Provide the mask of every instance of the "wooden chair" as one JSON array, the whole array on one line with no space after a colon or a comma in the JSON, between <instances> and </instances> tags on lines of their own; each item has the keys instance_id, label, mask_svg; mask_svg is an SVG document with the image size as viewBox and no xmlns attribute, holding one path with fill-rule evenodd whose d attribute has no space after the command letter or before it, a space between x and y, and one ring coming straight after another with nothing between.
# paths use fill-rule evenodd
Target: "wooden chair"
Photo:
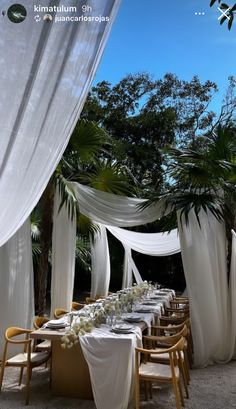
<instances>
[{"instance_id":1,"label":"wooden chair","mask_svg":"<svg viewBox=\"0 0 236 409\"><path fill-rule=\"evenodd\" d=\"M91 304L96 302L96 298L88 297L87 296L85 300L86 304Z\"/></svg>"},{"instance_id":2,"label":"wooden chair","mask_svg":"<svg viewBox=\"0 0 236 409\"><path fill-rule=\"evenodd\" d=\"M65 315L69 313L70 312L66 310L61 308L56 308L54 311L54 318L57 319L61 318Z\"/></svg>"},{"instance_id":3,"label":"wooden chair","mask_svg":"<svg viewBox=\"0 0 236 409\"><path fill-rule=\"evenodd\" d=\"M161 325L159 326L152 326L151 330L151 334L156 336L163 335L170 335L175 333L182 329L184 325L186 325L188 330L187 339L185 346L187 350L189 367L192 368L193 364L193 343L190 318L173 316L167 317L169 316L161 316L159 320L159 321Z\"/></svg>"},{"instance_id":4,"label":"wooden chair","mask_svg":"<svg viewBox=\"0 0 236 409\"><path fill-rule=\"evenodd\" d=\"M189 317L189 308L188 306L182 307L177 307L179 308L174 307L174 308L165 306L164 311L164 315L171 316L176 316L174 315L183 316Z\"/></svg>"},{"instance_id":5,"label":"wooden chair","mask_svg":"<svg viewBox=\"0 0 236 409\"><path fill-rule=\"evenodd\" d=\"M172 335L156 336L143 336L144 346L147 349L157 349L161 351L161 349L169 347L177 343L180 338L184 337L184 345L183 352L180 353L180 358L182 362L180 366L182 373L184 386L187 398L189 398L188 387L190 380L190 376L188 356L187 347L187 340L188 330L186 325L184 324L183 328ZM165 364L169 364L169 356L166 352L158 356L150 354L150 360L156 362Z\"/></svg>"},{"instance_id":6,"label":"wooden chair","mask_svg":"<svg viewBox=\"0 0 236 409\"><path fill-rule=\"evenodd\" d=\"M176 405L176 409L181 409L181 405L184 406L184 401L181 387L180 372L180 367L181 363L180 354L184 347L184 338L182 337L177 343L169 348L163 349L161 351L157 350L153 350L138 348L136 348L135 366L136 382L136 391L135 395L136 405L136 409L140 409L140 381L144 381L146 383L158 382L159 383L167 383L172 384L173 389L175 397ZM160 355L164 353L167 353L169 356L169 364L162 364L149 361L151 355ZM139 366L140 358L140 353L144 358L143 362Z\"/></svg>"},{"instance_id":7,"label":"wooden chair","mask_svg":"<svg viewBox=\"0 0 236 409\"><path fill-rule=\"evenodd\" d=\"M86 304L85 303L77 302L73 301L71 307L72 310L79 310L85 307Z\"/></svg>"},{"instance_id":8,"label":"wooden chair","mask_svg":"<svg viewBox=\"0 0 236 409\"><path fill-rule=\"evenodd\" d=\"M46 351L51 352L51 342L50 340L46 340L39 343L35 343L34 346L34 351ZM49 320L50 319L46 317L42 317L38 316L39 317L35 317L33 325L34 325L34 329L37 329L35 330L42 328Z\"/></svg>"},{"instance_id":9,"label":"wooden chair","mask_svg":"<svg viewBox=\"0 0 236 409\"><path fill-rule=\"evenodd\" d=\"M5 368L5 367L10 366L15 367L19 367L22 369L20 370L19 385L20 385L22 381L23 371L25 367L27 370L26 395L26 406L29 402L30 382L32 373L32 369L41 365L45 363L49 359L50 355L48 352L32 352L32 341L33 341L30 337L31 330L14 327L11 327L6 330L5 335L5 344L1 366L0 381L0 391L1 391ZM23 353L19 353L13 357L8 359L7 357L8 347L9 344L12 344L16 346L23 345Z\"/></svg>"},{"instance_id":10,"label":"wooden chair","mask_svg":"<svg viewBox=\"0 0 236 409\"><path fill-rule=\"evenodd\" d=\"M189 309L189 302L188 300L172 299L174 300L170 300L169 303L171 308L181 308L186 307L184 308L188 307Z\"/></svg>"}]
</instances>

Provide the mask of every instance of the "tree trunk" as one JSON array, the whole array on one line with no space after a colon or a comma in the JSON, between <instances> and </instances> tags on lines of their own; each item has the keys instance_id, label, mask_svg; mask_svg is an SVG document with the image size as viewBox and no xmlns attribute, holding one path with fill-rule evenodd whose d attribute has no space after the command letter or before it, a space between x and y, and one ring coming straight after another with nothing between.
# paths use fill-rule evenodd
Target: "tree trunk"
<instances>
[{"instance_id":1,"label":"tree trunk","mask_svg":"<svg viewBox=\"0 0 236 409\"><path fill-rule=\"evenodd\" d=\"M53 216L54 193L55 189L54 184L52 180L50 180L42 196L41 201L41 206L42 212L40 241L41 247L41 253L39 261L38 270L36 277L36 287L37 291L36 296L36 310L38 315L41 316L46 313L46 297L48 276L49 264L49 253L51 248L52 238Z\"/></svg>"}]
</instances>

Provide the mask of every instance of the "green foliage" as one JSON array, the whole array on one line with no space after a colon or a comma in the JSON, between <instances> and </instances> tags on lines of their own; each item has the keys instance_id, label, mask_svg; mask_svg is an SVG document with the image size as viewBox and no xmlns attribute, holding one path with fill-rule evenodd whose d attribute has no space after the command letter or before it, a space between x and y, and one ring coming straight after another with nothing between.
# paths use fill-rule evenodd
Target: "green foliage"
<instances>
[{"instance_id":1,"label":"green foliage","mask_svg":"<svg viewBox=\"0 0 236 409\"><path fill-rule=\"evenodd\" d=\"M208 105L213 95L217 90L217 86L209 80L202 84L196 76L190 82L181 80L172 74L166 74L163 79L155 80L148 73L139 73L133 75L129 74L114 86L104 81L93 87L88 97L82 114L83 118L95 121L105 128L118 143L111 145L107 157L114 155L128 170L130 175L143 196L159 191L163 184L162 157L160 153L160 149L175 142L187 144L194 139L196 135L209 130L213 124L214 112L207 112Z\"/></svg>"},{"instance_id":2,"label":"green foliage","mask_svg":"<svg viewBox=\"0 0 236 409\"><path fill-rule=\"evenodd\" d=\"M130 182L129 178L122 165L108 161L100 161L92 169L88 169L86 173L80 175L80 181L98 190L99 190L119 195L123 195L127 194L131 195L132 190L130 186Z\"/></svg>"},{"instance_id":3,"label":"green foliage","mask_svg":"<svg viewBox=\"0 0 236 409\"><path fill-rule=\"evenodd\" d=\"M76 263L79 270L84 270L82 271L90 272L91 270L91 257L90 244L89 240L85 237L81 235L77 236L76 243Z\"/></svg>"},{"instance_id":4,"label":"green foliage","mask_svg":"<svg viewBox=\"0 0 236 409\"><path fill-rule=\"evenodd\" d=\"M235 203L236 198L236 135L235 128L224 128L218 126L217 131L210 137L205 137L205 143L200 146L197 150L191 149L182 149L170 148L165 151L167 166L167 170L166 174L169 181L169 187L160 197L164 198L166 202L165 210L168 208L174 216L179 210L181 217L184 216L188 223L188 216L191 209L195 211L199 224L199 213L202 209L206 212L210 212L219 220L231 220L231 227L232 229L235 217L235 204L232 208L232 202ZM151 203L158 199L153 197Z\"/></svg>"},{"instance_id":5,"label":"green foliage","mask_svg":"<svg viewBox=\"0 0 236 409\"><path fill-rule=\"evenodd\" d=\"M79 213L79 205L74 192L70 184L64 177L64 176L57 171L55 174L55 178L56 184L58 187L61 200L61 201L58 212L60 212L61 208L65 205L68 211L68 214L72 221L77 213L78 215Z\"/></svg>"}]
</instances>

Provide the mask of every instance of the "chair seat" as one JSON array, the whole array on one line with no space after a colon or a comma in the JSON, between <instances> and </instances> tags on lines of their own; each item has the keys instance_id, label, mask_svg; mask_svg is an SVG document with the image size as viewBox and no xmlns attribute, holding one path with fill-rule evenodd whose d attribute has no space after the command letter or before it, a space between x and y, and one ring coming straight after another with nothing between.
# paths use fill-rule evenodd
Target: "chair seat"
<instances>
[{"instance_id":1,"label":"chair seat","mask_svg":"<svg viewBox=\"0 0 236 409\"><path fill-rule=\"evenodd\" d=\"M19 354L9 359L8 359L6 364L8 365L8 364L12 366L27 365L27 354L25 353L19 353ZM49 357L50 356L48 352L32 352L31 355L31 364L40 365L40 363L44 363Z\"/></svg>"},{"instance_id":2,"label":"chair seat","mask_svg":"<svg viewBox=\"0 0 236 409\"><path fill-rule=\"evenodd\" d=\"M153 378L158 377L160 381L161 379L166 380L172 380L172 375L170 366L151 362L147 362L146 364L142 363L139 368L139 375L141 378L145 378L145 377L149 378ZM175 372L177 379L179 376L179 369L176 365L175 368Z\"/></svg>"},{"instance_id":3,"label":"chair seat","mask_svg":"<svg viewBox=\"0 0 236 409\"><path fill-rule=\"evenodd\" d=\"M150 354L150 358L152 362L159 362L163 361L168 363L169 361L169 353L163 353L161 354ZM182 359L183 361L184 359L184 355L183 351L180 351L180 355ZM156 351L161 351L161 348L156 348Z\"/></svg>"},{"instance_id":4,"label":"chair seat","mask_svg":"<svg viewBox=\"0 0 236 409\"><path fill-rule=\"evenodd\" d=\"M44 352L51 350L51 342L50 340L46 340L42 342L40 342L40 343L36 345L35 350L38 351L46 351Z\"/></svg>"}]
</instances>

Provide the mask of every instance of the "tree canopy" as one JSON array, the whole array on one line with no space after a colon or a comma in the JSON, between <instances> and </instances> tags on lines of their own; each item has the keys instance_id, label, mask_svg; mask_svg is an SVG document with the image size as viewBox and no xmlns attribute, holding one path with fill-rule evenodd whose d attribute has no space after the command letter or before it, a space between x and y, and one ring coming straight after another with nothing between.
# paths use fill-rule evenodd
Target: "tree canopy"
<instances>
[{"instance_id":1,"label":"tree canopy","mask_svg":"<svg viewBox=\"0 0 236 409\"><path fill-rule=\"evenodd\" d=\"M215 118L215 113L207 109L212 99L217 90L217 86L214 82L208 81L201 83L198 77L194 76L191 81L180 80L176 75L168 73L161 79L155 80L149 73L139 73L128 75L116 84L112 85L106 81L102 81L91 89L81 116L91 121L95 121L104 127L115 140L112 149L116 157L128 170L132 176L138 190L142 189L142 195L159 190L163 183L163 161L159 150L168 145L177 143L184 145L194 141L197 135L203 132L207 132L212 126Z\"/></svg>"}]
</instances>

